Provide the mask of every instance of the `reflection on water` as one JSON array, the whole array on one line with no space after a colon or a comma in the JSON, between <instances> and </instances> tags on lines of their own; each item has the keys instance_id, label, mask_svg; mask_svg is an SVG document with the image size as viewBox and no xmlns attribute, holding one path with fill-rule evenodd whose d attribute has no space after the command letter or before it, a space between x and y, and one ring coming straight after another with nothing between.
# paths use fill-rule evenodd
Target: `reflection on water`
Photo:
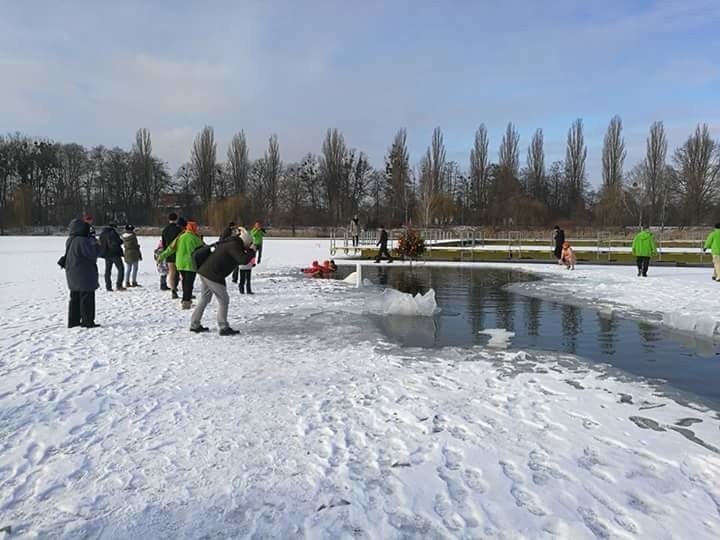
<instances>
[{"instance_id":1,"label":"reflection on water","mask_svg":"<svg viewBox=\"0 0 720 540\"><path fill-rule=\"evenodd\" d=\"M662 328L579 307L521 295L505 289L507 284L535 279L527 274L507 270L435 268L408 269L383 267L364 268L364 277L375 283L411 293L425 292L430 288L435 289L437 304L443 311L434 318L374 317L373 321L388 337L405 346L428 347L486 345L489 337L478 332L488 328L502 328L516 333L511 342L511 348L549 350L569 353L609 364L631 373L650 378L667 380L678 389L693 392L716 403L720 403L720 348L711 342L674 333Z\"/></svg>"}]
</instances>

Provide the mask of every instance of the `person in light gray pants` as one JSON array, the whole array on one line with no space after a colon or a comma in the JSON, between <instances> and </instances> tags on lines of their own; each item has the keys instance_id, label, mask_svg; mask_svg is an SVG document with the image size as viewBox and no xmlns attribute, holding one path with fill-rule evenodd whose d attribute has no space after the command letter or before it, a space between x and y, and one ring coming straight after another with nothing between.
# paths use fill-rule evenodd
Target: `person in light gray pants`
<instances>
[{"instance_id":1,"label":"person in light gray pants","mask_svg":"<svg viewBox=\"0 0 720 540\"><path fill-rule=\"evenodd\" d=\"M201 323L204 311L214 295L217 297L219 303L217 316L218 328L222 334L224 329L229 328L229 324L227 318L229 303L229 297L227 289L225 285L212 281L200 274L201 286L199 301L191 317L191 330L195 330L202 328Z\"/></svg>"}]
</instances>

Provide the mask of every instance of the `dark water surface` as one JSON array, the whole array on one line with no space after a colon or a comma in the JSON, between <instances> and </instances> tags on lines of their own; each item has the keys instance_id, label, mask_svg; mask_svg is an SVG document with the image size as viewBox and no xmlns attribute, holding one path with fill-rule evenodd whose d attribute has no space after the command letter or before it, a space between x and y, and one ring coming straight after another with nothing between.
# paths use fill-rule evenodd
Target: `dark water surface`
<instances>
[{"instance_id":1,"label":"dark water surface","mask_svg":"<svg viewBox=\"0 0 720 540\"><path fill-rule=\"evenodd\" d=\"M432 347L486 345L490 336L479 333L486 329L501 328L515 333L510 345L510 349L535 349L575 354L593 361L606 363L629 373L652 379L665 379L671 387L703 397L703 402L717 408L720 403L720 347L712 342L673 332L651 324L600 313L594 310L526 296L505 289L510 284L536 279L525 273L502 269L430 268L380 267L363 267L363 277L376 284L411 293L425 292L431 288L435 290L437 303L442 311L433 318L409 317L375 317L375 322L389 338L405 346Z\"/></svg>"}]
</instances>

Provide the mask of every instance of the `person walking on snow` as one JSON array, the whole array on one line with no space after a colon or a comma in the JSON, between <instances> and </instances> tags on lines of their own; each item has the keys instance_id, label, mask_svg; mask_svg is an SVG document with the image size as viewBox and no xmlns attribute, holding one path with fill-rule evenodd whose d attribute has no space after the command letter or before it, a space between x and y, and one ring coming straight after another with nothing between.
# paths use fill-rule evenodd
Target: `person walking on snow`
<instances>
[{"instance_id":1,"label":"person walking on snow","mask_svg":"<svg viewBox=\"0 0 720 540\"><path fill-rule=\"evenodd\" d=\"M720 223L716 223L713 231L707 237L704 245L703 252L710 248L711 251L714 270L712 279L720 282Z\"/></svg>"},{"instance_id":2,"label":"person walking on snow","mask_svg":"<svg viewBox=\"0 0 720 540\"><path fill-rule=\"evenodd\" d=\"M233 236L237 232L237 228L235 222L230 221L228 225L222 232L218 239L218 242L223 242L227 240ZM233 283L238 283L239 270L235 269L232 274L231 279Z\"/></svg>"},{"instance_id":3,"label":"person walking on snow","mask_svg":"<svg viewBox=\"0 0 720 540\"><path fill-rule=\"evenodd\" d=\"M175 265L182 278L182 299L181 304L183 309L191 309L192 295L196 272L197 270L192 258L192 254L195 250L204 245L203 239L199 236L197 223L190 221L186 223L185 231L181 234L160 254L159 259L164 260L173 255L175 256Z\"/></svg>"},{"instance_id":4,"label":"person walking on snow","mask_svg":"<svg viewBox=\"0 0 720 540\"><path fill-rule=\"evenodd\" d=\"M352 247L358 247L359 243L359 231L360 233L359 219L356 214L351 220L349 226L349 233L351 237L352 241Z\"/></svg>"},{"instance_id":5,"label":"person walking on snow","mask_svg":"<svg viewBox=\"0 0 720 540\"><path fill-rule=\"evenodd\" d=\"M156 264L157 271L160 276L160 290L163 291L169 290L169 287L167 285L167 281L168 269L167 262L159 259L159 255L162 253L163 249L162 244L162 240L160 240L154 252L154 257Z\"/></svg>"},{"instance_id":6,"label":"person walking on snow","mask_svg":"<svg viewBox=\"0 0 720 540\"><path fill-rule=\"evenodd\" d=\"M128 224L122 237L123 241L124 256L126 265L125 288L138 287L137 277L139 262L142 258L140 247L133 225Z\"/></svg>"},{"instance_id":7,"label":"person walking on snow","mask_svg":"<svg viewBox=\"0 0 720 540\"><path fill-rule=\"evenodd\" d=\"M374 263L378 263L382 260L383 256L387 257L389 263L394 262L388 250L388 233L381 224L380 229L380 236L378 241L376 245L380 247L376 258Z\"/></svg>"},{"instance_id":8,"label":"person walking on snow","mask_svg":"<svg viewBox=\"0 0 720 540\"><path fill-rule=\"evenodd\" d=\"M163 250L167 249L172 243L181 233L184 225L178 224L179 217L174 211L168 215L169 224L161 231L161 241ZM177 290L179 282L179 277L175 261L176 257L173 253L172 255L168 256L166 261L168 268L168 277L167 279L173 300L178 298Z\"/></svg>"},{"instance_id":9,"label":"person walking on snow","mask_svg":"<svg viewBox=\"0 0 720 540\"><path fill-rule=\"evenodd\" d=\"M565 232L556 224L553 229L552 236L552 240L554 244L553 252L556 259L560 261L562 257L562 253L563 245L565 241Z\"/></svg>"},{"instance_id":10,"label":"person walking on snow","mask_svg":"<svg viewBox=\"0 0 720 540\"><path fill-rule=\"evenodd\" d=\"M95 323L95 292L99 285L99 277L97 265L97 259L101 254L101 248L99 242L92 236L91 225L82 219L74 219L69 226L69 236L66 242L66 249L64 265L68 287L70 291L70 297L68 311L68 328L80 326L87 328L92 328L101 326Z\"/></svg>"},{"instance_id":11,"label":"person walking on snow","mask_svg":"<svg viewBox=\"0 0 720 540\"><path fill-rule=\"evenodd\" d=\"M234 277L239 269L239 292L242 294L247 294L252 295L254 294L251 288L251 275L253 267L256 266L255 253L252 244L247 251L251 257L247 264L238 266L236 270L232 273ZM244 238L249 240L250 238L249 234L246 229L241 227L238 233L241 239Z\"/></svg>"},{"instance_id":12,"label":"person walking on snow","mask_svg":"<svg viewBox=\"0 0 720 540\"><path fill-rule=\"evenodd\" d=\"M256 253L256 264L260 264L263 248L263 242L264 236L266 232L261 221L257 221L254 226L250 233L252 243L255 247Z\"/></svg>"},{"instance_id":13,"label":"person walking on snow","mask_svg":"<svg viewBox=\"0 0 720 540\"><path fill-rule=\"evenodd\" d=\"M230 327L227 319L229 300L225 279L231 274L234 268L248 264L254 255L253 250L249 249L251 241L250 237L245 228L239 228L237 233L224 242L218 244L198 270L200 276L201 286L200 298L191 318L191 331L197 333L206 332L210 329L201 325L203 315L206 308L214 295L219 303L217 317L219 332L221 336L237 335L238 331Z\"/></svg>"},{"instance_id":14,"label":"person walking on snow","mask_svg":"<svg viewBox=\"0 0 720 540\"><path fill-rule=\"evenodd\" d=\"M102 232L99 239L105 261L105 285L107 291L112 291L112 268L114 265L117 269L116 291L124 291L123 282L124 276L122 240L116 230L116 224L110 223Z\"/></svg>"},{"instance_id":15,"label":"person walking on snow","mask_svg":"<svg viewBox=\"0 0 720 540\"><path fill-rule=\"evenodd\" d=\"M632 254L636 257L636 261L638 270L638 276L647 277L647 274L651 257L655 256L657 252L655 240L647 225L643 225L642 229L634 238L632 244Z\"/></svg>"}]
</instances>

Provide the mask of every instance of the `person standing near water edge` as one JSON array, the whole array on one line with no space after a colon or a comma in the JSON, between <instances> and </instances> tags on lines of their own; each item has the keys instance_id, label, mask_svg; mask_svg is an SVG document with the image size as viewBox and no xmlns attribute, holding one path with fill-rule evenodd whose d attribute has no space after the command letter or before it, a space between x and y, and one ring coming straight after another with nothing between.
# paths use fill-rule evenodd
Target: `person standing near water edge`
<instances>
[{"instance_id":1,"label":"person standing near water edge","mask_svg":"<svg viewBox=\"0 0 720 540\"><path fill-rule=\"evenodd\" d=\"M554 248L553 252L556 259L561 261L563 245L565 241L565 235L564 231L556 224L553 229L552 235L552 239L554 243Z\"/></svg>"},{"instance_id":2,"label":"person standing near water edge","mask_svg":"<svg viewBox=\"0 0 720 540\"><path fill-rule=\"evenodd\" d=\"M123 242L116 230L116 224L110 223L103 231L100 236L100 243L105 261L105 283L107 291L112 291L112 268L114 265L117 269L116 291L124 291L123 282L124 278L123 253L122 246Z\"/></svg>"},{"instance_id":3,"label":"person standing near water edge","mask_svg":"<svg viewBox=\"0 0 720 540\"><path fill-rule=\"evenodd\" d=\"M182 230L181 226L177 223L178 219L178 215L173 212L168 215L169 224L162 230L161 235L162 249L166 250L180 234ZM179 282L179 277L175 262L175 254L168 256L166 261L168 268L168 285L172 292L172 299L178 299L177 289Z\"/></svg>"},{"instance_id":4,"label":"person standing near water edge","mask_svg":"<svg viewBox=\"0 0 720 540\"><path fill-rule=\"evenodd\" d=\"M707 237L704 245L703 252L710 248L711 251L714 269L712 279L720 282L720 223L717 223L714 230Z\"/></svg>"},{"instance_id":5,"label":"person standing near water edge","mask_svg":"<svg viewBox=\"0 0 720 540\"><path fill-rule=\"evenodd\" d=\"M647 277L650 259L655 255L657 251L654 237L647 225L643 225L641 230L634 238L632 244L632 252L636 259L638 271L638 276Z\"/></svg>"},{"instance_id":6,"label":"person standing near water edge","mask_svg":"<svg viewBox=\"0 0 720 540\"><path fill-rule=\"evenodd\" d=\"M356 214L351 220L349 226L349 231L352 241L352 247L358 247L359 243L359 231L360 233L359 219Z\"/></svg>"},{"instance_id":7,"label":"person standing near water edge","mask_svg":"<svg viewBox=\"0 0 720 540\"><path fill-rule=\"evenodd\" d=\"M256 253L256 264L260 264L262 255L264 234L266 234L266 230L264 229L261 221L257 221L254 226L250 233L252 243L255 247Z\"/></svg>"},{"instance_id":8,"label":"person standing near water edge","mask_svg":"<svg viewBox=\"0 0 720 540\"><path fill-rule=\"evenodd\" d=\"M66 249L64 269L70 294L68 313L68 328L80 326L90 329L101 325L95 324L95 292L99 285L99 275L97 267L97 259L101 253L101 246L91 233L91 227L89 223L80 219L74 219L69 226L69 236L66 242Z\"/></svg>"},{"instance_id":9,"label":"person standing near water edge","mask_svg":"<svg viewBox=\"0 0 720 540\"><path fill-rule=\"evenodd\" d=\"M138 287L137 277L139 262L142 258L140 247L133 225L128 224L125 228L125 232L122 237L123 241L124 256L126 265L126 281L125 288Z\"/></svg>"},{"instance_id":10,"label":"person standing near water edge","mask_svg":"<svg viewBox=\"0 0 720 540\"><path fill-rule=\"evenodd\" d=\"M376 258L374 263L379 263L383 257L383 256L387 257L389 263L394 262L388 250L387 243L388 245L388 233L381 224L380 229L380 237L376 245L380 247Z\"/></svg>"}]
</instances>

